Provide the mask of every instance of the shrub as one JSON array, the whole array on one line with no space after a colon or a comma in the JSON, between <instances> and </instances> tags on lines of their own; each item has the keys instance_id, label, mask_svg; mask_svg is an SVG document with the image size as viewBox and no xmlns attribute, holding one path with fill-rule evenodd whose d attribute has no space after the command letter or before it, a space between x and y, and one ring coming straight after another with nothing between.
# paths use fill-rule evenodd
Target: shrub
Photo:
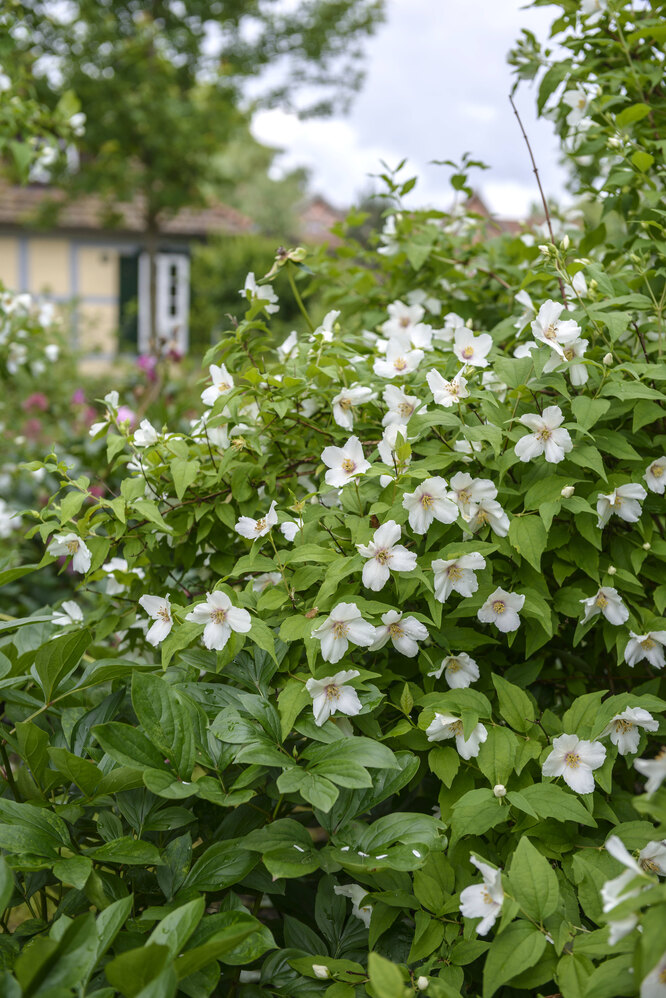
<instances>
[{"instance_id":1,"label":"shrub","mask_svg":"<svg viewBox=\"0 0 666 998\"><path fill-rule=\"evenodd\" d=\"M663 994L666 800L663 737L666 580L663 574L665 453L659 299L659 244L642 239L638 268L632 220L608 248L584 222L568 225L539 249L529 237L489 237L474 216L404 212L399 199L412 182L387 177L395 203L376 252L346 244L310 278L300 249L279 255L269 277L282 270L304 317L296 336L273 351L271 296L262 283L249 295L245 318L209 351L198 425L129 426L118 419L118 399L107 397L106 455L123 479L117 496L92 499L62 461L46 461L62 486L34 521L49 562L65 557L89 595L90 609L55 623L49 613L5 622L0 650L6 703L2 816L5 991L25 995L324 995L328 998L540 994L567 998ZM618 1L589 33L590 45L643 44L657 26ZM650 199L661 177L634 163L635 217L660 225ZM310 316L303 298L310 285L337 309ZM625 104L631 102L635 66L626 65ZM612 126L613 107L589 130ZM465 167L453 173L454 186L467 186ZM566 2L565 28L576 15Z\"/></svg>"}]
</instances>

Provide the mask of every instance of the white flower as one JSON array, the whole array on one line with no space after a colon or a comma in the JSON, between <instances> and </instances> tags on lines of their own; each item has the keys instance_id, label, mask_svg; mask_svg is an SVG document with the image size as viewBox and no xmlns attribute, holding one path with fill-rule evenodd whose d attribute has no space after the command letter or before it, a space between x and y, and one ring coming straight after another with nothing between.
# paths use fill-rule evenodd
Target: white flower
<instances>
[{"instance_id":1,"label":"white flower","mask_svg":"<svg viewBox=\"0 0 666 998\"><path fill-rule=\"evenodd\" d=\"M277 353L280 360L284 362L292 358L297 353L298 339L297 333L294 329L288 336L277 348Z\"/></svg>"},{"instance_id":2,"label":"white flower","mask_svg":"<svg viewBox=\"0 0 666 998\"><path fill-rule=\"evenodd\" d=\"M312 637L320 641L322 656L326 662L337 663L346 653L350 643L366 647L371 645L375 639L375 629L373 625L364 620L356 604L340 602L331 612L325 621L312 631Z\"/></svg>"},{"instance_id":3,"label":"white flower","mask_svg":"<svg viewBox=\"0 0 666 998\"><path fill-rule=\"evenodd\" d=\"M378 445L378 452L383 463L388 465L395 470L396 465L404 470L409 465L411 458L404 459L399 463L397 459L396 448L398 445L398 436L402 437L405 443L408 439L408 431L406 426L398 423L392 423L384 428L381 440Z\"/></svg>"},{"instance_id":4,"label":"white flower","mask_svg":"<svg viewBox=\"0 0 666 998\"><path fill-rule=\"evenodd\" d=\"M415 289L408 292L406 297L408 304L413 305L423 305L425 309L434 315L438 315L441 311L441 304L440 300L430 295L424 289Z\"/></svg>"},{"instance_id":5,"label":"white flower","mask_svg":"<svg viewBox=\"0 0 666 998\"><path fill-rule=\"evenodd\" d=\"M595 596L579 601L585 606L585 612L582 622L585 623L601 612L610 623L617 626L626 622L629 616L629 612L615 588L611 587L601 587Z\"/></svg>"},{"instance_id":6,"label":"white flower","mask_svg":"<svg viewBox=\"0 0 666 998\"><path fill-rule=\"evenodd\" d=\"M334 421L340 426L346 429L352 429L354 420L353 407L368 402L376 396L370 388L356 385L349 388L345 388L332 399Z\"/></svg>"},{"instance_id":7,"label":"white flower","mask_svg":"<svg viewBox=\"0 0 666 998\"><path fill-rule=\"evenodd\" d=\"M587 366L582 361L589 342L583 339L578 339L563 348L564 357L562 358L555 354L550 357L543 368L543 373L550 373L563 367L567 370L572 386L580 386L586 383L589 377Z\"/></svg>"},{"instance_id":8,"label":"white flower","mask_svg":"<svg viewBox=\"0 0 666 998\"><path fill-rule=\"evenodd\" d=\"M452 689L468 687L481 676L477 663L467 653L461 652L455 655L451 655L444 658L439 668L428 673L428 675L439 679L443 673L448 686Z\"/></svg>"},{"instance_id":9,"label":"white flower","mask_svg":"<svg viewBox=\"0 0 666 998\"><path fill-rule=\"evenodd\" d=\"M72 556L71 566L74 571L81 574L86 574L90 567L92 555L85 542L73 533L69 533L54 536L47 549L47 553L55 557L70 555Z\"/></svg>"},{"instance_id":10,"label":"white flower","mask_svg":"<svg viewBox=\"0 0 666 998\"><path fill-rule=\"evenodd\" d=\"M639 853L638 861L640 868L649 873L654 873L660 876L666 876L666 840L659 841L650 841Z\"/></svg>"},{"instance_id":11,"label":"white flower","mask_svg":"<svg viewBox=\"0 0 666 998\"><path fill-rule=\"evenodd\" d=\"M501 402L505 401L508 390L507 384L501 381L499 377L491 370L487 370L482 373L481 382L483 387L495 393Z\"/></svg>"},{"instance_id":12,"label":"white flower","mask_svg":"<svg viewBox=\"0 0 666 998\"><path fill-rule=\"evenodd\" d=\"M458 516L458 507L447 495L447 484L444 478L437 476L425 480L414 491L403 496L402 507L408 511L410 525L416 534L425 534L434 519L446 524L454 523Z\"/></svg>"},{"instance_id":13,"label":"white flower","mask_svg":"<svg viewBox=\"0 0 666 998\"><path fill-rule=\"evenodd\" d=\"M448 312L444 317L444 324L442 328L433 331L434 338L448 343L452 343L454 339L457 330L465 327L465 321L459 314L452 312Z\"/></svg>"},{"instance_id":14,"label":"white flower","mask_svg":"<svg viewBox=\"0 0 666 998\"><path fill-rule=\"evenodd\" d=\"M382 625L377 627L374 641L370 646L370 650L377 650L383 647L390 640L397 651L408 657L415 657L419 651L418 641L423 641L429 636L426 626L412 616L404 617L401 611L391 610L381 615Z\"/></svg>"},{"instance_id":15,"label":"white flower","mask_svg":"<svg viewBox=\"0 0 666 998\"><path fill-rule=\"evenodd\" d=\"M649 795L653 794L659 788L666 777L666 748L662 748L658 755L652 759L640 759L634 760L633 766L638 772L647 777L647 781L645 787L645 792Z\"/></svg>"},{"instance_id":16,"label":"white flower","mask_svg":"<svg viewBox=\"0 0 666 998\"><path fill-rule=\"evenodd\" d=\"M666 488L666 455L650 463L645 474L644 479L650 491L663 495Z\"/></svg>"},{"instance_id":17,"label":"white flower","mask_svg":"<svg viewBox=\"0 0 666 998\"><path fill-rule=\"evenodd\" d=\"M626 522L632 523L638 521L642 513L640 502L646 498L648 492L639 484L627 484L616 488L609 494L599 494L596 507L598 518L597 527L602 528L607 524L612 514L616 515Z\"/></svg>"},{"instance_id":18,"label":"white flower","mask_svg":"<svg viewBox=\"0 0 666 998\"><path fill-rule=\"evenodd\" d=\"M153 595L143 595L139 600L140 605L155 622L146 633L146 640L154 646L161 643L169 634L173 626L173 621L171 613L170 596L160 597Z\"/></svg>"},{"instance_id":19,"label":"white flower","mask_svg":"<svg viewBox=\"0 0 666 998\"><path fill-rule=\"evenodd\" d=\"M278 298L271 284L258 285L253 272L248 272L244 286L238 293L249 301L265 302L264 309L269 315L275 313L280 310L277 304Z\"/></svg>"},{"instance_id":20,"label":"white flower","mask_svg":"<svg viewBox=\"0 0 666 998\"><path fill-rule=\"evenodd\" d=\"M519 421L533 431L521 438L515 446L516 456L523 462L528 462L543 454L548 463L559 463L573 447L570 435L566 429L560 428L564 418L563 414L559 406L549 406L543 410L543 414L527 414L520 417Z\"/></svg>"},{"instance_id":21,"label":"white flower","mask_svg":"<svg viewBox=\"0 0 666 998\"><path fill-rule=\"evenodd\" d=\"M61 626L66 626L83 622L83 612L79 605L72 600L62 602L60 609L53 612L51 620L54 625Z\"/></svg>"},{"instance_id":22,"label":"white flower","mask_svg":"<svg viewBox=\"0 0 666 998\"><path fill-rule=\"evenodd\" d=\"M19 528L21 524L21 519L19 515L12 510L7 504L4 499L0 498L0 538L6 538L10 537L13 530Z\"/></svg>"},{"instance_id":23,"label":"white flower","mask_svg":"<svg viewBox=\"0 0 666 998\"><path fill-rule=\"evenodd\" d=\"M368 929L369 927L373 908L369 905L361 906L361 902L369 891L365 888L355 884L342 886L334 885L334 894L349 898L352 902L352 915L361 920Z\"/></svg>"},{"instance_id":24,"label":"white flower","mask_svg":"<svg viewBox=\"0 0 666 998\"><path fill-rule=\"evenodd\" d=\"M60 350L58 344L52 344L54 343L45 345L44 351L45 355L50 362L55 362L58 358Z\"/></svg>"},{"instance_id":25,"label":"white flower","mask_svg":"<svg viewBox=\"0 0 666 998\"><path fill-rule=\"evenodd\" d=\"M254 592L260 593L270 586L278 585L282 580L281 572L275 572L261 573L254 578L252 582L252 588Z\"/></svg>"},{"instance_id":26,"label":"white flower","mask_svg":"<svg viewBox=\"0 0 666 998\"><path fill-rule=\"evenodd\" d=\"M330 976L330 972L327 966L323 965L313 964L312 969L315 977L319 979L328 979Z\"/></svg>"},{"instance_id":27,"label":"white flower","mask_svg":"<svg viewBox=\"0 0 666 998\"><path fill-rule=\"evenodd\" d=\"M630 630L630 639L627 644L624 652L625 662L632 667L644 658L654 667L659 669L664 668L665 663L664 648L666 644L666 631L651 631L644 635L638 635Z\"/></svg>"},{"instance_id":28,"label":"white flower","mask_svg":"<svg viewBox=\"0 0 666 998\"><path fill-rule=\"evenodd\" d=\"M317 336L321 336L324 342L332 342L334 337L334 325L341 314L339 310L330 310L325 316L320 326L315 330L311 339L313 339Z\"/></svg>"},{"instance_id":29,"label":"white flower","mask_svg":"<svg viewBox=\"0 0 666 998\"><path fill-rule=\"evenodd\" d=\"M590 102L590 97L581 86L576 87L576 89L565 91L562 96L562 101L571 109L568 114L566 120L567 124L574 127L580 123L585 116Z\"/></svg>"},{"instance_id":30,"label":"white flower","mask_svg":"<svg viewBox=\"0 0 666 998\"><path fill-rule=\"evenodd\" d=\"M615 715L601 734L600 737L610 736L611 742L618 747L619 754L624 755L637 752L639 744L641 727L647 731L658 731L659 724L648 711L639 707L635 708L629 707L619 714Z\"/></svg>"},{"instance_id":31,"label":"white flower","mask_svg":"<svg viewBox=\"0 0 666 998\"><path fill-rule=\"evenodd\" d=\"M272 501L268 512L265 516L255 520L250 517L245 516L241 516L236 523L234 529L242 536L252 540L256 538L264 536L277 524L278 520L276 509L276 502Z\"/></svg>"},{"instance_id":32,"label":"white flower","mask_svg":"<svg viewBox=\"0 0 666 998\"><path fill-rule=\"evenodd\" d=\"M531 322L536 313L536 309L528 292L524 290L520 290L515 296L515 302L522 306L523 311L514 324L514 328L518 330L518 336L528 322Z\"/></svg>"},{"instance_id":33,"label":"white flower","mask_svg":"<svg viewBox=\"0 0 666 998\"><path fill-rule=\"evenodd\" d=\"M440 741L455 737L457 750L462 759L466 760L478 756L481 744L487 740L487 730L483 724L478 723L468 738L464 739L463 722L454 716L436 713L434 719L425 731L429 741Z\"/></svg>"},{"instance_id":34,"label":"white flower","mask_svg":"<svg viewBox=\"0 0 666 998\"><path fill-rule=\"evenodd\" d=\"M432 567L434 574L434 587L436 599L444 604L453 590L464 597L469 597L478 590L478 583L475 572L486 567L486 561L481 554L475 552L448 560L437 559L432 562Z\"/></svg>"},{"instance_id":35,"label":"white flower","mask_svg":"<svg viewBox=\"0 0 666 998\"><path fill-rule=\"evenodd\" d=\"M222 650L228 641L232 631L240 633L249 633L251 626L251 617L247 610L233 606L229 597L223 591L215 591L206 594L206 602L197 605L184 619L199 624L205 624L202 638L204 646L210 650Z\"/></svg>"},{"instance_id":36,"label":"white flower","mask_svg":"<svg viewBox=\"0 0 666 998\"><path fill-rule=\"evenodd\" d=\"M538 348L538 344L533 340L529 340L522 344L520 344L513 350L513 356L518 359L522 359L530 356L530 355L533 350Z\"/></svg>"},{"instance_id":37,"label":"white flower","mask_svg":"<svg viewBox=\"0 0 666 998\"><path fill-rule=\"evenodd\" d=\"M541 307L536 318L531 324L534 339L547 345L565 359L564 348L571 345L580 337L581 329L574 320L560 320L560 316L564 309L564 304L548 300Z\"/></svg>"},{"instance_id":38,"label":"white flower","mask_svg":"<svg viewBox=\"0 0 666 998\"><path fill-rule=\"evenodd\" d=\"M544 776L557 777L561 776L571 789L580 794L592 793L594 789L593 771L601 767L606 759L606 749L599 740L592 742L580 739L574 734L563 734L553 739L552 751L543 763L542 770Z\"/></svg>"},{"instance_id":39,"label":"white flower","mask_svg":"<svg viewBox=\"0 0 666 998\"><path fill-rule=\"evenodd\" d=\"M608 0L581 0L581 15L591 15L603 12L607 9L607 4Z\"/></svg>"},{"instance_id":40,"label":"white flower","mask_svg":"<svg viewBox=\"0 0 666 998\"><path fill-rule=\"evenodd\" d=\"M370 463L365 459L361 443L356 436L351 436L342 448L335 446L328 446L322 451L321 460L329 469L325 474L325 480L328 485L339 488L356 479L359 475L364 473L370 467Z\"/></svg>"},{"instance_id":41,"label":"white flower","mask_svg":"<svg viewBox=\"0 0 666 998\"><path fill-rule=\"evenodd\" d=\"M383 378L390 378L406 376L417 369L424 356L423 350L417 349L409 349L400 341L393 339L388 342L385 357L375 359L373 367L374 373Z\"/></svg>"},{"instance_id":42,"label":"white flower","mask_svg":"<svg viewBox=\"0 0 666 998\"><path fill-rule=\"evenodd\" d=\"M113 410L117 409L119 404L119 394L117 390L112 390L105 395L103 400L107 407Z\"/></svg>"},{"instance_id":43,"label":"white flower","mask_svg":"<svg viewBox=\"0 0 666 998\"><path fill-rule=\"evenodd\" d=\"M525 596L517 593L510 593L499 587L488 598L477 613L478 619L483 623L493 623L501 632L510 632L516 630L520 625L519 611L522 610L525 600Z\"/></svg>"},{"instance_id":44,"label":"white flower","mask_svg":"<svg viewBox=\"0 0 666 998\"><path fill-rule=\"evenodd\" d=\"M493 345L492 337L485 332L476 337L467 327L462 327L455 330L453 350L461 363L476 367L486 367L488 363L487 356Z\"/></svg>"},{"instance_id":45,"label":"white flower","mask_svg":"<svg viewBox=\"0 0 666 998\"><path fill-rule=\"evenodd\" d=\"M637 877L645 878L643 871L634 858L630 854L618 836L613 835L606 841L606 849L613 857L625 866L625 871L618 876L605 882L600 889L603 913L607 914L624 901L639 895L644 885L639 885L627 890L629 884L635 883ZM622 919L614 921L609 919L609 943L612 947L634 929L638 921L638 915L631 913Z\"/></svg>"},{"instance_id":46,"label":"white flower","mask_svg":"<svg viewBox=\"0 0 666 998\"><path fill-rule=\"evenodd\" d=\"M577 297L582 298L588 296L588 288L586 278L584 273L582 270L576 272L576 273L571 280L571 286Z\"/></svg>"},{"instance_id":47,"label":"white flower","mask_svg":"<svg viewBox=\"0 0 666 998\"><path fill-rule=\"evenodd\" d=\"M361 712L361 704L357 694L353 687L344 685L361 674L356 670L345 670L318 680L312 678L307 681L306 688L313 700L313 712L316 725L321 727L330 716L338 711L348 716L354 716Z\"/></svg>"},{"instance_id":48,"label":"white flower","mask_svg":"<svg viewBox=\"0 0 666 998\"><path fill-rule=\"evenodd\" d=\"M487 499L495 499L497 495L497 489L490 479L475 479L467 473L458 472L450 479L450 487L449 498L457 504L462 515L466 518L475 504Z\"/></svg>"},{"instance_id":49,"label":"white flower","mask_svg":"<svg viewBox=\"0 0 666 998\"><path fill-rule=\"evenodd\" d=\"M155 444L159 437L157 432L148 419L143 419L140 424L139 428L134 432L133 441L135 446L141 448Z\"/></svg>"},{"instance_id":50,"label":"white flower","mask_svg":"<svg viewBox=\"0 0 666 998\"><path fill-rule=\"evenodd\" d=\"M451 381L447 381L434 369L427 373L426 378L431 391L433 395L434 402L446 408L448 408L457 403L462 399L469 397L469 393L466 386L468 381L459 373Z\"/></svg>"},{"instance_id":51,"label":"white flower","mask_svg":"<svg viewBox=\"0 0 666 998\"><path fill-rule=\"evenodd\" d=\"M407 305L397 300L387 307L390 318L382 324L380 328L388 340L394 339L402 343L403 347L408 349L410 345L417 348L431 349L432 331L430 326L421 322L424 314L424 308L420 305Z\"/></svg>"},{"instance_id":52,"label":"white flower","mask_svg":"<svg viewBox=\"0 0 666 998\"><path fill-rule=\"evenodd\" d=\"M126 574L132 574L143 580L145 574L144 570L140 568L129 569L126 559L118 557L114 557L102 566L102 571L107 573L106 591L108 595L116 595L124 591L126 585L117 581L114 574L117 571Z\"/></svg>"},{"instance_id":53,"label":"white flower","mask_svg":"<svg viewBox=\"0 0 666 998\"><path fill-rule=\"evenodd\" d=\"M206 406L213 406L219 397L232 391L234 387L234 380L225 365L219 365L211 364L209 368L212 384L201 393L201 399Z\"/></svg>"},{"instance_id":54,"label":"white flower","mask_svg":"<svg viewBox=\"0 0 666 998\"><path fill-rule=\"evenodd\" d=\"M280 531L288 542L293 542L298 533L302 528L303 525L302 520L297 521L289 521L283 522L280 526Z\"/></svg>"},{"instance_id":55,"label":"white flower","mask_svg":"<svg viewBox=\"0 0 666 998\"><path fill-rule=\"evenodd\" d=\"M468 530L472 533L476 533L483 525L488 525L497 536L503 537L507 536L509 529L509 518L499 503L493 499L483 499L471 507L469 516L465 518Z\"/></svg>"},{"instance_id":56,"label":"white flower","mask_svg":"<svg viewBox=\"0 0 666 998\"><path fill-rule=\"evenodd\" d=\"M401 528L394 520L389 520L378 528L375 532L373 538L367 545L357 544L357 548L362 557L368 559L363 567L362 578L364 586L374 591L380 591L389 579L391 571L404 572L413 571L416 567L417 555L402 545L397 543L401 536Z\"/></svg>"},{"instance_id":57,"label":"white flower","mask_svg":"<svg viewBox=\"0 0 666 998\"><path fill-rule=\"evenodd\" d=\"M666 950L660 959L649 973L643 978L640 988L640 998L666 998ZM588 2L594 2L594 0L588 0ZM598 4L602 0L596 0Z\"/></svg>"},{"instance_id":58,"label":"white flower","mask_svg":"<svg viewBox=\"0 0 666 998\"><path fill-rule=\"evenodd\" d=\"M460 911L463 916L469 918L482 918L481 922L476 926L477 935L484 935L493 927L501 910L504 898L501 877L501 870L490 867L491 866L471 855L470 860L482 874L483 884L469 886L460 893Z\"/></svg>"},{"instance_id":59,"label":"white flower","mask_svg":"<svg viewBox=\"0 0 666 998\"><path fill-rule=\"evenodd\" d=\"M11 79L4 71L0 70L0 93L5 92L11 89L12 83Z\"/></svg>"},{"instance_id":60,"label":"white flower","mask_svg":"<svg viewBox=\"0 0 666 998\"><path fill-rule=\"evenodd\" d=\"M388 385L385 389L382 396L384 401L388 407L388 411L384 416L382 422L384 427L394 424L406 425L420 402L419 397L407 395L402 388L394 385ZM425 411L424 407L421 412Z\"/></svg>"}]
</instances>

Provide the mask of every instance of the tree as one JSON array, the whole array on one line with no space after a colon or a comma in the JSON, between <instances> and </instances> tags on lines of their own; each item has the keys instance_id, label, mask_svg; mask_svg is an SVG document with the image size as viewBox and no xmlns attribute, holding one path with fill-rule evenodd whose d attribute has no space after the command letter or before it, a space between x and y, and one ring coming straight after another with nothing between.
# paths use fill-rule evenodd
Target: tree
<instances>
[{"instance_id":1,"label":"tree","mask_svg":"<svg viewBox=\"0 0 666 998\"><path fill-rule=\"evenodd\" d=\"M162 223L185 207L202 205L211 184L220 179L220 163L216 153L247 127L247 114L239 110L247 84L259 81L261 92L253 106L284 106L305 115L329 113L334 107L346 105L362 79L360 43L381 21L384 0L302 0L289 12L276 0L249 4L243 0L193 0L145 3L134 0L77 0L64 6L45 0L28 0L17 8L13 31L16 46L33 71L41 98L55 104L64 92L75 91L87 120L80 146L80 169L74 173L63 162L53 178L74 197L83 191L99 193L111 204L133 200L141 205L150 263L152 342L155 348L156 249ZM270 80L261 73L270 67Z\"/></svg>"}]
</instances>

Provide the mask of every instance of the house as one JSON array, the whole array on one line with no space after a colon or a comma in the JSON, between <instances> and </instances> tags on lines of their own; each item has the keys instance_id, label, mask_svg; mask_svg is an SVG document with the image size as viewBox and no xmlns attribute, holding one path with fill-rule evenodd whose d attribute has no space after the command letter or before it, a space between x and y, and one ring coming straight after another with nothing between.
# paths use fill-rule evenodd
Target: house
<instances>
[{"instance_id":1,"label":"house","mask_svg":"<svg viewBox=\"0 0 666 998\"><path fill-rule=\"evenodd\" d=\"M108 205L92 194L68 203L61 192L40 183L18 188L0 183L0 281L11 290L26 291L70 310L73 346L85 355L111 360L117 353L148 352L150 321L149 264L142 222L143 213L140 199L114 206L111 226ZM190 244L214 234L237 234L254 230L252 222L239 212L218 202L199 210L184 209L163 224L158 246L156 302L158 337L184 354L188 346ZM53 225L46 225L44 220L57 205Z\"/></svg>"},{"instance_id":2,"label":"house","mask_svg":"<svg viewBox=\"0 0 666 998\"><path fill-rule=\"evenodd\" d=\"M300 236L305 242L318 244L325 243L332 247L340 245L341 239L330 231L333 225L345 220L347 212L336 209L322 195L315 195L307 201L300 211Z\"/></svg>"}]
</instances>

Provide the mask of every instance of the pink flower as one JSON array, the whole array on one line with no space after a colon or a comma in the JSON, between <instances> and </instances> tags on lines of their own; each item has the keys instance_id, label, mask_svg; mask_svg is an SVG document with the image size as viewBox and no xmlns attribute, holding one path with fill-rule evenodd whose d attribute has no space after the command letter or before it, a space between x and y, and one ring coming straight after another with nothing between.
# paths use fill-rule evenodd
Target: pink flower
<instances>
[{"instance_id":1,"label":"pink flower","mask_svg":"<svg viewBox=\"0 0 666 998\"><path fill-rule=\"evenodd\" d=\"M76 405L82 405L86 402L85 395L83 388L77 388L74 392L71 398L71 404Z\"/></svg>"},{"instance_id":2,"label":"pink flower","mask_svg":"<svg viewBox=\"0 0 666 998\"><path fill-rule=\"evenodd\" d=\"M157 358L150 355L140 355L137 359L136 364L147 376L148 380L152 381L156 381L156 374Z\"/></svg>"},{"instance_id":3,"label":"pink flower","mask_svg":"<svg viewBox=\"0 0 666 998\"><path fill-rule=\"evenodd\" d=\"M117 411L117 418L119 423L128 421L132 430L136 422L136 415L132 409L125 405L121 405Z\"/></svg>"},{"instance_id":4,"label":"pink flower","mask_svg":"<svg viewBox=\"0 0 666 998\"><path fill-rule=\"evenodd\" d=\"M21 406L24 411L28 411L32 409L38 409L45 412L49 407L49 400L42 392L36 392L27 397L22 403Z\"/></svg>"}]
</instances>

